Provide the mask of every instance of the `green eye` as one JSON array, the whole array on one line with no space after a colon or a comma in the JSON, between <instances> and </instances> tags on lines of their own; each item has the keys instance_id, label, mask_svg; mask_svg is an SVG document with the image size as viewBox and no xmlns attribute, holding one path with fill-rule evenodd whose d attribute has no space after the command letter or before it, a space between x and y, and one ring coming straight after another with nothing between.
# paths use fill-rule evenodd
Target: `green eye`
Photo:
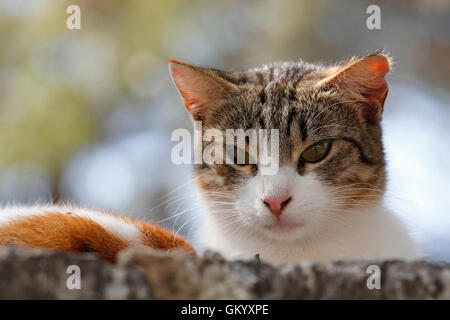
<instances>
[{"instance_id":1,"label":"green eye","mask_svg":"<svg viewBox=\"0 0 450 320\"><path fill-rule=\"evenodd\" d=\"M326 157L330 149L331 143L328 141L323 141L311 146L308 148L301 154L300 159L304 162L311 163L315 163L320 161Z\"/></svg>"}]
</instances>

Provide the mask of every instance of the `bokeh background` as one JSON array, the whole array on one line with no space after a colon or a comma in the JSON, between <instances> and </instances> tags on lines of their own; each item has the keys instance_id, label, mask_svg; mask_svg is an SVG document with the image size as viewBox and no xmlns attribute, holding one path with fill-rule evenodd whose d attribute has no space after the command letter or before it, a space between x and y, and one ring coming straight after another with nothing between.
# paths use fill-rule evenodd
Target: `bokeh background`
<instances>
[{"instance_id":1,"label":"bokeh background","mask_svg":"<svg viewBox=\"0 0 450 320\"><path fill-rule=\"evenodd\" d=\"M450 4L449 0L383 1L169 1L145 1L93 0L89 1L23 0L0 0L0 205L67 201L90 207L105 209L161 224L192 239L198 222L198 203L194 195L190 166L174 166L170 159L170 150L176 144L169 139L174 128L191 128L191 124L168 74L167 59L171 57L194 64L231 70L251 67L277 60L286 60L330 63L384 48L396 61L395 72L389 75L390 91L385 107L383 124L389 168L389 190L385 201L410 225L430 259L450 261L450 79ZM372 3L381 7L381 30L370 30L366 28L367 8ZM75 3L81 7L81 30L68 30L66 7Z\"/></svg>"}]
</instances>

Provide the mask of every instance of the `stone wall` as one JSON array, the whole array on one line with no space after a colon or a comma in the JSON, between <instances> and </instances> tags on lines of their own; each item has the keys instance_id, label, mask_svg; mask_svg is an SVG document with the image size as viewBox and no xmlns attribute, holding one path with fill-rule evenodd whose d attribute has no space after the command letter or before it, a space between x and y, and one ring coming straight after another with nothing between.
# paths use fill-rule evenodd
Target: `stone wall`
<instances>
[{"instance_id":1,"label":"stone wall","mask_svg":"<svg viewBox=\"0 0 450 320\"><path fill-rule=\"evenodd\" d=\"M227 261L217 254L207 253L202 259L178 254L170 255L149 250L127 250L119 256L118 263L114 266L100 260L92 254L66 254L55 252L9 248L0 248L0 299L203 299L450 299L450 265L419 261L409 262L392 260L352 261L343 261L330 264L313 264L305 262L279 267L274 267L261 262L257 259L242 261ZM368 289L367 283L371 273L367 272L370 265L378 266L381 276L380 283L381 289ZM71 264L79 267L81 289L68 289L67 281L74 274L66 271Z\"/></svg>"}]
</instances>

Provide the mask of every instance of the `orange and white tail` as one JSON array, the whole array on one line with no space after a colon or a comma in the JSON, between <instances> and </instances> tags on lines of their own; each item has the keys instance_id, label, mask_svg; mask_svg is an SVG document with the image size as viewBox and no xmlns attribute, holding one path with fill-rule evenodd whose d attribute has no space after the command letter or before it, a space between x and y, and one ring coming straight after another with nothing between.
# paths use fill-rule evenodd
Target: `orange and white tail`
<instances>
[{"instance_id":1,"label":"orange and white tail","mask_svg":"<svg viewBox=\"0 0 450 320\"><path fill-rule=\"evenodd\" d=\"M8 207L0 210L0 245L9 245L36 248L53 249L68 252L94 252L111 262L115 263L117 252L132 246L146 246L161 250L175 250L184 251L195 255L195 251L187 241L159 227L131 219L93 210L60 206L39 206L37 207Z\"/></svg>"}]
</instances>

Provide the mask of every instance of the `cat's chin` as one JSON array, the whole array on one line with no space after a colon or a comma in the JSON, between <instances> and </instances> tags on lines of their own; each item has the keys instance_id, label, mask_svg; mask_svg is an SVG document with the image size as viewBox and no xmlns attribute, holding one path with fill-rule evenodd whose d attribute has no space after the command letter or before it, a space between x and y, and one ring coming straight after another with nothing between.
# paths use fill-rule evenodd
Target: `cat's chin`
<instances>
[{"instance_id":1,"label":"cat's chin","mask_svg":"<svg viewBox=\"0 0 450 320\"><path fill-rule=\"evenodd\" d=\"M284 233L288 233L296 231L299 229L304 227L304 223L291 223L277 222L275 223L271 223L263 226L263 228L267 230L275 233L279 233L283 234Z\"/></svg>"},{"instance_id":2,"label":"cat's chin","mask_svg":"<svg viewBox=\"0 0 450 320\"><path fill-rule=\"evenodd\" d=\"M272 222L274 223L264 224L257 227L258 233L262 236L271 240L282 241L296 241L304 237L308 232L308 231L304 223L298 223L276 222Z\"/></svg>"}]
</instances>

